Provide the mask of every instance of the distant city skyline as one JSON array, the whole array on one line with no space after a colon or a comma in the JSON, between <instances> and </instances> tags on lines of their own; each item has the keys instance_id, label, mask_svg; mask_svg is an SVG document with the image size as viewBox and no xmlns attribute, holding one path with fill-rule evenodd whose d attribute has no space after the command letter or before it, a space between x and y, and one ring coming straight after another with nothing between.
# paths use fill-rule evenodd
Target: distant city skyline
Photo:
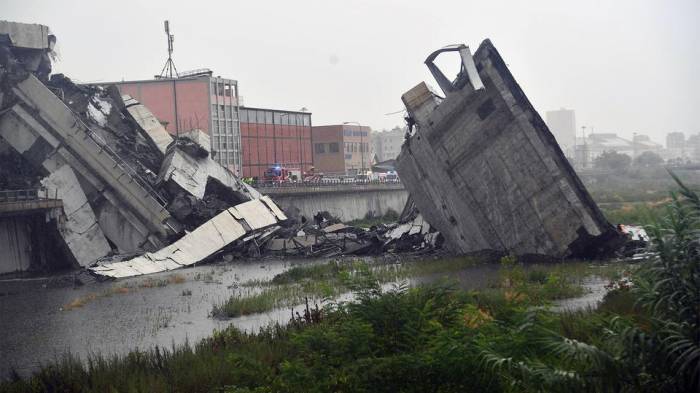
<instances>
[{"instance_id":1,"label":"distant city skyline","mask_svg":"<svg viewBox=\"0 0 700 393\"><path fill-rule=\"evenodd\" d=\"M167 57L163 20L168 19L175 38L173 59L179 71L207 67L217 75L238 81L245 105L295 110L306 106L318 125L355 121L378 130L403 126L400 96L422 80L436 86L423 62L430 52L445 45L463 42L475 50L483 39L490 37L535 108L543 117L546 111L563 107L575 109L578 133L582 125L596 132L613 132L630 139L635 131L662 142L668 132L682 131L689 136L700 132L700 117L695 112L700 99L700 77L695 70L700 62L700 25L696 21L700 6L697 0L588 2L541 1L534 3L497 0L492 2L349 1L340 3L315 0L288 2L200 2L196 4L158 1L144 2L125 0L121 2L58 0L49 4L35 0L5 0L2 19L48 25L57 36L59 59L54 70L82 82L147 79L160 72ZM448 57L437 62L450 75L458 71L457 61Z\"/></svg>"}]
</instances>

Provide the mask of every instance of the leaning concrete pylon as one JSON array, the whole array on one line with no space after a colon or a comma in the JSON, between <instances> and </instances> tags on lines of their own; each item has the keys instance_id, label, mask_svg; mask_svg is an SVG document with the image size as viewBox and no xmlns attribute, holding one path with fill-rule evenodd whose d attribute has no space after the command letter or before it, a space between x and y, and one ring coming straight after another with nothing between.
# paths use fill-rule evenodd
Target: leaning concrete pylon
<instances>
[{"instance_id":1,"label":"leaning concrete pylon","mask_svg":"<svg viewBox=\"0 0 700 393\"><path fill-rule=\"evenodd\" d=\"M620 243L621 237L603 216L560 149L555 139L529 101L492 43L486 39L472 56L466 45L446 47L431 54L425 62L446 96L440 97L422 82L401 97L409 113L409 125L416 127L404 144L397 160L398 172L418 208L425 218L444 235L448 247L457 252L491 250L519 254L538 254L556 257L594 257L608 253ZM448 51L459 51L462 60L461 71L456 80L450 82L432 62L439 54Z\"/></svg>"}]
</instances>

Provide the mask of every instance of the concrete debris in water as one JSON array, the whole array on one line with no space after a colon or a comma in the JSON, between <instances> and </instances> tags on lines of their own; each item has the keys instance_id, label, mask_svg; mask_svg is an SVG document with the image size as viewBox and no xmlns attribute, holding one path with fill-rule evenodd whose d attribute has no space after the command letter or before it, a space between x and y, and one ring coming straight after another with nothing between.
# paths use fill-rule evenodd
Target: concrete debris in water
<instances>
[{"instance_id":1,"label":"concrete debris in water","mask_svg":"<svg viewBox=\"0 0 700 393\"><path fill-rule=\"evenodd\" d=\"M342 255L375 255L390 252L427 252L441 248L442 238L440 234L424 220L420 214L414 211L412 215L405 217L397 223L377 225L367 229L346 225L327 218L332 216L326 212L319 212L315 218L315 225L309 222L296 226L291 236L279 236L267 242L265 250L270 253L275 254L314 257L322 256L327 257Z\"/></svg>"},{"instance_id":2,"label":"concrete debris in water","mask_svg":"<svg viewBox=\"0 0 700 393\"><path fill-rule=\"evenodd\" d=\"M444 48L431 54L425 62L445 95L440 97L422 82L401 97L409 114L407 120L412 130L402 148L396 164L402 181L425 219L437 228L444 237L448 248L459 253L492 250L522 255L535 254L556 257L599 257L608 255L625 240L606 220L566 159L551 133L529 101L492 43L486 39L472 57L467 45L458 45ZM461 73L451 82L432 62L442 52L459 52L461 59Z\"/></svg>"}]
</instances>

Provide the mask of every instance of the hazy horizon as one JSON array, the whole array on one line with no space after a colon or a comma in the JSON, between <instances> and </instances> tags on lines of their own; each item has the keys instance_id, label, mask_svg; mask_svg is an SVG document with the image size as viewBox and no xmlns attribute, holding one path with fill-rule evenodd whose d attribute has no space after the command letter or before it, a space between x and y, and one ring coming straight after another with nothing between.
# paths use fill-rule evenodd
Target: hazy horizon
<instances>
[{"instance_id":1,"label":"hazy horizon","mask_svg":"<svg viewBox=\"0 0 700 393\"><path fill-rule=\"evenodd\" d=\"M483 39L490 37L540 115L564 107L576 111L577 128L585 124L587 132L614 132L629 139L635 131L664 144L667 132L681 131L688 135L700 132L700 117L693 112L700 99L700 79L694 69L700 59L699 28L695 20L700 14L700 1L654 1L578 2L542 1L535 3L496 1L486 2L322 1L221 3L209 2L104 2L54 1L47 5L35 0L8 0L3 4L2 20L47 24L58 39L59 60L53 70L81 82L149 79L160 72L167 57L163 20L168 19L175 37L173 58L179 71L210 67L215 75L238 80L244 105L293 110L305 107L313 113L313 124L320 125L356 121L378 130L404 125L400 112L403 107L399 96L422 80L436 86L423 62L428 53L445 45L463 42L475 50ZM451 74L457 70L457 59L444 63Z\"/></svg>"}]
</instances>

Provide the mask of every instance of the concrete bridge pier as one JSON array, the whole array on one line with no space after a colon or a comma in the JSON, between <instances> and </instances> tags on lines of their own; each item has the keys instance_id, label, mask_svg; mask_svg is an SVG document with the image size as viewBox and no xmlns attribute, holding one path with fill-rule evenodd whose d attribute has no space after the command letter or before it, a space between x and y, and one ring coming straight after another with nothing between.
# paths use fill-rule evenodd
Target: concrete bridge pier
<instances>
[{"instance_id":1,"label":"concrete bridge pier","mask_svg":"<svg viewBox=\"0 0 700 393\"><path fill-rule=\"evenodd\" d=\"M62 210L62 201L57 199L39 198L35 190L22 190L18 191L0 191L0 274L20 272L30 270L48 270L60 268L66 264L65 253L60 247L58 231L58 220Z\"/></svg>"}]
</instances>

